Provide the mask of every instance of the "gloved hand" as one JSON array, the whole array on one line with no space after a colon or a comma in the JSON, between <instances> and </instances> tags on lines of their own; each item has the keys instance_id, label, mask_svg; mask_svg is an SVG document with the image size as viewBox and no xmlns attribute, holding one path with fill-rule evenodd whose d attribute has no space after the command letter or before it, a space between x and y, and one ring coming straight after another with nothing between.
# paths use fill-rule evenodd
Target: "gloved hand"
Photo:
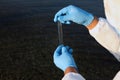
<instances>
[{"instance_id":1,"label":"gloved hand","mask_svg":"<svg viewBox=\"0 0 120 80\"><path fill-rule=\"evenodd\" d=\"M69 6L68 6L64 8L57 12L54 18L54 22L60 21L61 23L66 24L70 24L71 22L71 21L76 23L79 24L86 26L87 26L91 23L94 18L95 17L91 14L75 6L71 5Z\"/></svg>"},{"instance_id":2,"label":"gloved hand","mask_svg":"<svg viewBox=\"0 0 120 80\"><path fill-rule=\"evenodd\" d=\"M53 57L54 59L54 64L59 68L64 71L69 67L73 67L77 69L77 67L75 63L74 59L72 55L73 50L67 46L68 47L66 47L62 45L58 46L54 53Z\"/></svg>"}]
</instances>

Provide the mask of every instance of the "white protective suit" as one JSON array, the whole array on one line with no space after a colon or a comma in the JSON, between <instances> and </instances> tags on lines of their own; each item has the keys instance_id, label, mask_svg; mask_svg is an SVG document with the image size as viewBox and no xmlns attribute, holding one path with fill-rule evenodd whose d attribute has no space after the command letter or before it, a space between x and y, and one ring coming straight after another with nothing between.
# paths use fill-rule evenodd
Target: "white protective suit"
<instances>
[{"instance_id":1,"label":"white protective suit","mask_svg":"<svg viewBox=\"0 0 120 80\"><path fill-rule=\"evenodd\" d=\"M111 52L111 55L112 53L114 57L120 62L120 0L104 0L104 5L106 17L108 19L100 18L99 19L98 24L91 30L89 30L90 35L94 37L96 40L98 42L109 51ZM84 76L83 78L82 75L75 73L71 72L67 74L61 79L64 80L85 80ZM116 75L113 80L120 80L120 70Z\"/></svg>"}]
</instances>

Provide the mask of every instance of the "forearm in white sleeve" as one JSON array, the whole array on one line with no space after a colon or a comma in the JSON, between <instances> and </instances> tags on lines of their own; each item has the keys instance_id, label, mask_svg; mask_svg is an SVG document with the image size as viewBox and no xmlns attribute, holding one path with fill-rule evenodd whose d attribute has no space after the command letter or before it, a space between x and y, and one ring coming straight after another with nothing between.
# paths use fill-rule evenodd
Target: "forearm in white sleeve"
<instances>
[{"instance_id":1,"label":"forearm in white sleeve","mask_svg":"<svg viewBox=\"0 0 120 80\"><path fill-rule=\"evenodd\" d=\"M92 36L95 38L98 43L99 43L114 55L117 60L120 61L120 36L119 35L112 25L109 24L107 20L103 18L99 18L98 24L91 30L89 30L89 32L91 35Z\"/></svg>"},{"instance_id":2,"label":"forearm in white sleeve","mask_svg":"<svg viewBox=\"0 0 120 80\"><path fill-rule=\"evenodd\" d=\"M116 75L113 80L120 80L120 70Z\"/></svg>"},{"instance_id":3,"label":"forearm in white sleeve","mask_svg":"<svg viewBox=\"0 0 120 80\"><path fill-rule=\"evenodd\" d=\"M71 72L69 73L68 73L61 79L64 80L85 80L85 78L81 75L77 73Z\"/></svg>"}]
</instances>

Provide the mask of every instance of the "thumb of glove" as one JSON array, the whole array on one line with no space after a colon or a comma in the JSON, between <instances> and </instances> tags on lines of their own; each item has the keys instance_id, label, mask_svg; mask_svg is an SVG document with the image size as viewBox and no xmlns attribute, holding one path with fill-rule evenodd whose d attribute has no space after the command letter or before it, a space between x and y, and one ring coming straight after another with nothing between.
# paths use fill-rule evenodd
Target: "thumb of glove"
<instances>
[{"instance_id":1,"label":"thumb of glove","mask_svg":"<svg viewBox=\"0 0 120 80\"><path fill-rule=\"evenodd\" d=\"M67 51L66 47L62 47L62 53L68 53L68 49Z\"/></svg>"}]
</instances>

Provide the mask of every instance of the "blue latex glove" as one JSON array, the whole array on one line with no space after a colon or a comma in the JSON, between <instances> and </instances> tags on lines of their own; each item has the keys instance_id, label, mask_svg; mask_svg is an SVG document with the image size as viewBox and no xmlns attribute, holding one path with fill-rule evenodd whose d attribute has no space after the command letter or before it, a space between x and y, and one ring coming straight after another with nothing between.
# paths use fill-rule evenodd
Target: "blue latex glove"
<instances>
[{"instance_id":1,"label":"blue latex glove","mask_svg":"<svg viewBox=\"0 0 120 80\"><path fill-rule=\"evenodd\" d=\"M73 67L77 68L76 64L75 63L74 59L72 55L73 50L67 46L68 47L66 47L62 45L61 45L59 46L58 46L54 53L54 57L53 55L54 60L54 64L59 68L64 71L69 67Z\"/></svg>"},{"instance_id":2,"label":"blue latex glove","mask_svg":"<svg viewBox=\"0 0 120 80\"><path fill-rule=\"evenodd\" d=\"M85 26L87 26L91 23L94 18L95 17L91 14L75 6L71 5L69 6L68 6L64 8L57 12L54 18L54 22L60 21L61 23L65 24L69 24L72 22L70 21L77 23L77 24L81 24Z\"/></svg>"}]
</instances>

